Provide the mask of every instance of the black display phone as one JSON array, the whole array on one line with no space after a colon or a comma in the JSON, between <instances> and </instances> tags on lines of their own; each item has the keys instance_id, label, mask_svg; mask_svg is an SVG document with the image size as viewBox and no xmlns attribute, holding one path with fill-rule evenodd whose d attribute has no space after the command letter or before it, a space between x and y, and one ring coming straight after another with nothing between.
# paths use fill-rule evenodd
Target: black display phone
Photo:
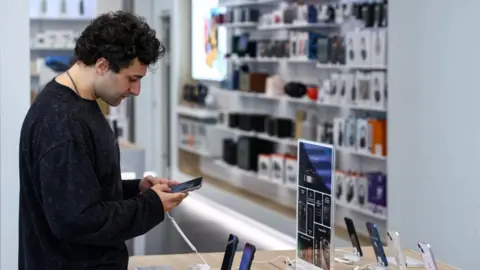
<instances>
[{"instance_id":1,"label":"black display phone","mask_svg":"<svg viewBox=\"0 0 480 270\"><path fill-rule=\"evenodd\" d=\"M184 182L173 187L171 187L171 193L188 192L196 190L201 188L202 186L203 177L200 177Z\"/></svg>"},{"instance_id":2,"label":"black display phone","mask_svg":"<svg viewBox=\"0 0 480 270\"><path fill-rule=\"evenodd\" d=\"M231 270L232 268L233 262L238 245L239 241L238 237L230 233L226 247L225 253L224 255L222 264L220 269L223 270Z\"/></svg>"},{"instance_id":3,"label":"black display phone","mask_svg":"<svg viewBox=\"0 0 480 270\"><path fill-rule=\"evenodd\" d=\"M377 225L373 223L369 222L366 223L366 224L370 237L372 244L376 257L377 263L383 267L387 267L388 265L388 261L386 255L384 251L383 244L381 240Z\"/></svg>"},{"instance_id":4,"label":"black display phone","mask_svg":"<svg viewBox=\"0 0 480 270\"><path fill-rule=\"evenodd\" d=\"M358 236L352 219L351 219L347 217L344 218L347 230L353 247L356 253L361 257L363 256L363 251L362 251Z\"/></svg>"},{"instance_id":5,"label":"black display phone","mask_svg":"<svg viewBox=\"0 0 480 270\"><path fill-rule=\"evenodd\" d=\"M256 250L256 247L253 245L247 242L244 247L244 248L240 264L239 269L240 270L250 270L251 268L252 262L253 262Z\"/></svg>"}]
</instances>

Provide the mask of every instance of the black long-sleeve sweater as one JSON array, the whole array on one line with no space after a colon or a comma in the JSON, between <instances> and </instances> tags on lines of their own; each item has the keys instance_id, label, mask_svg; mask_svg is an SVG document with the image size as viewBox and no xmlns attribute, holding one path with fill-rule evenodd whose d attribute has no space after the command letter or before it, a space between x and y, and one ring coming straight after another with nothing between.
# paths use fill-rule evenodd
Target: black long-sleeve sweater
<instances>
[{"instance_id":1,"label":"black long-sleeve sweater","mask_svg":"<svg viewBox=\"0 0 480 270\"><path fill-rule=\"evenodd\" d=\"M35 100L25 118L21 132L19 161L20 166L19 266L19 270L42 269L127 269L128 257L125 241L145 233L165 219L162 202L152 189L139 194L138 181L121 181L119 148L114 134L96 102L81 98L71 89L52 80L45 87Z\"/></svg>"}]
</instances>

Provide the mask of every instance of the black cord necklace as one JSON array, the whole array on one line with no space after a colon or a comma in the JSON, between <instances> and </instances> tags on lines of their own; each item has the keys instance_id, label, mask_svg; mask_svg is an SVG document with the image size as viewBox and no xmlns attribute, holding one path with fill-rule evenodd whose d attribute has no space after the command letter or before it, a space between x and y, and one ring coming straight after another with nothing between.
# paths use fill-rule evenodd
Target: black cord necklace
<instances>
[{"instance_id":1,"label":"black cord necklace","mask_svg":"<svg viewBox=\"0 0 480 270\"><path fill-rule=\"evenodd\" d=\"M79 92L75 83L73 79L68 71L66 71L66 73L70 80L73 85L74 89L74 90L78 96L82 96L79 94Z\"/></svg>"}]
</instances>

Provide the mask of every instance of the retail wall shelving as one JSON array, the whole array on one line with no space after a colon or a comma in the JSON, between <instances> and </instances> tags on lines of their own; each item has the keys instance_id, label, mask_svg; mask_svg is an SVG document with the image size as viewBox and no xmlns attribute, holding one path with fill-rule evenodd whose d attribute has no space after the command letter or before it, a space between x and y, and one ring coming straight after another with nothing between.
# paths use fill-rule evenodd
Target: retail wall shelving
<instances>
[{"instance_id":1,"label":"retail wall shelving","mask_svg":"<svg viewBox=\"0 0 480 270\"><path fill-rule=\"evenodd\" d=\"M100 4L97 0L30 0L30 46L31 96L32 102L40 89L63 69L57 69L60 62L63 65L69 65L72 58L76 39L80 33L95 16L100 12L104 12L106 7L104 4ZM129 140L129 120L127 116L127 102L123 102L120 106L113 108L101 102L100 104L102 109L121 137ZM117 7L117 2L111 2L112 7ZM57 64L50 64L53 62Z\"/></svg>"},{"instance_id":2,"label":"retail wall shelving","mask_svg":"<svg viewBox=\"0 0 480 270\"><path fill-rule=\"evenodd\" d=\"M350 50L372 57L369 61L346 61L341 64L318 60L322 57L312 57L305 54L297 54L286 57L274 57L258 56L240 57L234 54L229 57L229 74L241 65L247 65L251 72L267 73L271 76L278 75L285 83L297 82L318 90L318 95L305 95L301 99L285 95L283 89L272 89L264 92L248 92L253 89L232 89L232 76L220 85L203 82L209 86L208 93L211 100L208 107L188 106L182 105L178 111L179 119L204 119L196 122L213 143L204 143L203 136L196 137L202 146L199 152L196 139L180 139L180 148L199 155L201 172L206 175L225 182L235 187L243 189L294 210L296 206L296 193L295 184L266 178L256 172L243 170L236 166L229 165L221 159L221 151L215 150L213 155L209 150L226 138L237 138L241 136L255 137L274 142L277 153L296 154L297 137L280 138L261 133L232 128L227 124L223 123L228 114L237 112L268 115L272 117L288 118L302 126L314 124L315 135L300 138L336 144L337 153L337 178L335 182L338 191L340 186L344 194L337 201L335 222L337 227L344 227L343 217L349 216L357 223L360 233L368 235L364 225L366 221L376 222L385 236L387 225L387 206L381 205L386 202L386 185L371 185L376 176L386 182L386 122L387 116L386 47L375 42L386 42L386 25L382 23L378 25L366 27L365 23L354 17L354 11L351 4L342 5L335 1L330 1L324 6L315 4L319 11L324 12L327 19L311 23L302 22L286 23L265 23L264 18L257 22L228 22L222 26L228 29L228 49L232 48L231 36L248 33L248 39L256 41L272 40L289 41L288 45L292 46L292 36L296 34L314 33L321 38L325 36L341 38L334 40L346 44L345 57L349 57ZM263 14L278 12L278 9L290 5L294 5L294 1L237 1L223 2L228 11L248 7L258 10ZM374 140L374 144L382 144L379 148L357 147L357 139L355 133L363 128L371 129L376 125L371 136L362 138L368 141ZM360 99L351 99L337 95L345 82ZM382 202L368 203L368 194L382 197ZM299 111L305 112L308 117L306 121L300 123L296 117ZM343 13L334 20L329 20L328 11ZM338 130L342 130L343 143L339 145ZM383 55L381 59L373 59L379 49ZM354 48L349 46L348 41L359 42ZM182 143L190 143L188 149ZM355 140L349 143L344 143L348 139ZM376 137L383 136L381 140Z\"/></svg>"}]
</instances>

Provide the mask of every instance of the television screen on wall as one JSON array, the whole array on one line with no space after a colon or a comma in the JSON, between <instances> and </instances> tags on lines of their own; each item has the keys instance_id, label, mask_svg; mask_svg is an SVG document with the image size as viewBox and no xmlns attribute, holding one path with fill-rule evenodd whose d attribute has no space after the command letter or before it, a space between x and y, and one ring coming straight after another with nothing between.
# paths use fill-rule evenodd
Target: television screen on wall
<instances>
[{"instance_id":1,"label":"television screen on wall","mask_svg":"<svg viewBox=\"0 0 480 270\"><path fill-rule=\"evenodd\" d=\"M192 0L192 27L191 65L192 77L197 80L203 80L220 81L225 79L227 72L227 62L225 58L227 44L226 27L218 27L214 19L215 15L221 13L225 13L225 8L219 7L219 0Z\"/></svg>"}]
</instances>

